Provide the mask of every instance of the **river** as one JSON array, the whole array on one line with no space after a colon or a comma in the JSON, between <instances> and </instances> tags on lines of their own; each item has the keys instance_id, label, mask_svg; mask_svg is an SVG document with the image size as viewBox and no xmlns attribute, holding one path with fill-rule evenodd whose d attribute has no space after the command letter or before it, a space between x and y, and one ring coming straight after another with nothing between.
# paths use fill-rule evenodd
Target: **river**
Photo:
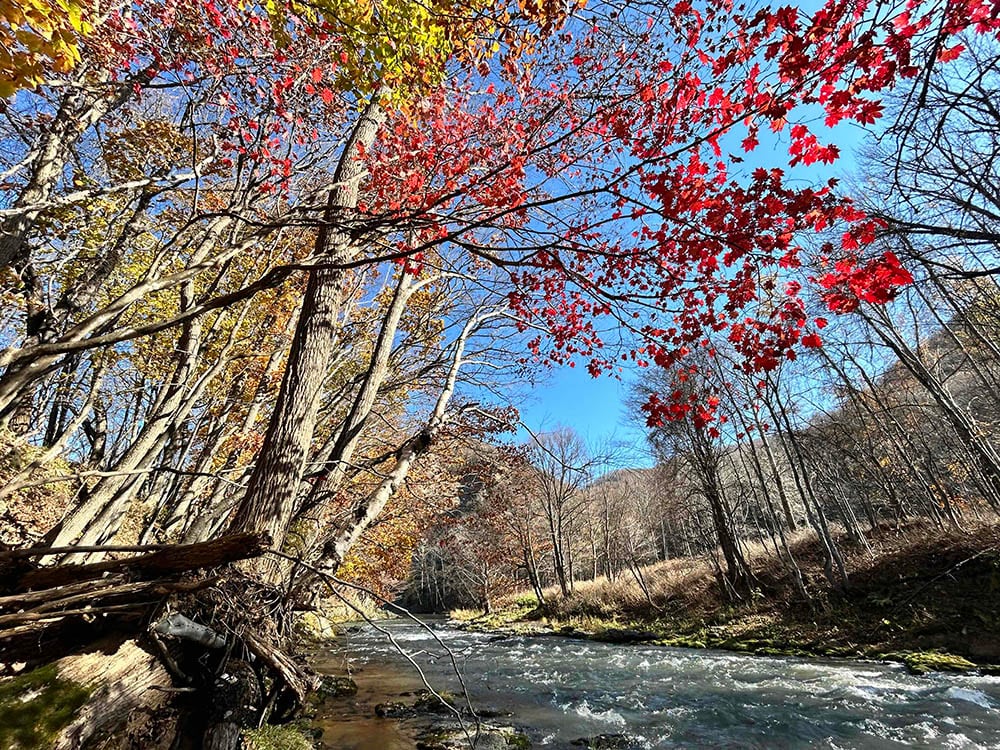
<instances>
[{"instance_id":1,"label":"river","mask_svg":"<svg viewBox=\"0 0 1000 750\"><path fill-rule=\"evenodd\" d=\"M570 749L573 739L602 734L625 734L634 748L1000 748L1000 677L934 674L918 678L896 664L754 656L715 651L636 645L614 645L560 637L505 637L460 631L436 621L433 631L456 657L475 707L510 712L509 722L529 735L536 748ZM317 667L338 673L350 668L360 688L350 710L336 706L324 719L325 746L347 750L407 750L413 747L413 723L374 718L373 706L422 688L418 675L383 634L368 626L347 635L344 644L318 660ZM416 659L434 688L460 692L449 656L429 634L408 621L379 622Z\"/></svg>"}]
</instances>

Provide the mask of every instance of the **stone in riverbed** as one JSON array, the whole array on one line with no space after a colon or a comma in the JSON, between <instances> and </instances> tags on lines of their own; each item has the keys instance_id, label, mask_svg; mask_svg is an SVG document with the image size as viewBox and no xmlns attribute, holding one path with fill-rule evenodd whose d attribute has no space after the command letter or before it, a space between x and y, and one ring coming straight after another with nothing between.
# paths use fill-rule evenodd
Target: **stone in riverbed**
<instances>
[{"instance_id":1,"label":"stone in riverbed","mask_svg":"<svg viewBox=\"0 0 1000 750\"><path fill-rule=\"evenodd\" d=\"M328 698L337 698L356 694L358 690L357 685L354 680L349 677L345 676L323 675L317 692L321 697Z\"/></svg>"},{"instance_id":2,"label":"stone in riverbed","mask_svg":"<svg viewBox=\"0 0 1000 750\"><path fill-rule=\"evenodd\" d=\"M598 632L592 636L593 640L615 644L622 644L650 642L656 640L659 636L652 632L627 628L625 629L610 629Z\"/></svg>"},{"instance_id":3,"label":"stone in riverbed","mask_svg":"<svg viewBox=\"0 0 1000 750\"><path fill-rule=\"evenodd\" d=\"M376 716L383 718L404 718L414 716L416 712L413 706L397 701L377 704L374 709Z\"/></svg>"},{"instance_id":4,"label":"stone in riverbed","mask_svg":"<svg viewBox=\"0 0 1000 750\"><path fill-rule=\"evenodd\" d=\"M588 750L628 750L636 746L626 734L602 734L596 736L581 738L572 741L570 744L575 747L585 748Z\"/></svg>"},{"instance_id":5,"label":"stone in riverbed","mask_svg":"<svg viewBox=\"0 0 1000 750\"><path fill-rule=\"evenodd\" d=\"M358 689L354 680L346 676L322 675L317 689L308 696L303 711L304 715L311 717L315 715L325 700L334 699L355 695Z\"/></svg>"},{"instance_id":6,"label":"stone in riverbed","mask_svg":"<svg viewBox=\"0 0 1000 750\"><path fill-rule=\"evenodd\" d=\"M413 706L416 712L421 713L449 714L454 712L455 704L454 697L446 691L442 691L435 695L426 691L422 691Z\"/></svg>"},{"instance_id":7,"label":"stone in riverbed","mask_svg":"<svg viewBox=\"0 0 1000 750\"><path fill-rule=\"evenodd\" d=\"M530 750L531 743L527 736L510 727L482 725L477 738L475 726L466 725L470 735L475 738L475 750ZM435 725L419 737L416 746L417 750L464 750L469 747L469 737L457 724Z\"/></svg>"}]
</instances>

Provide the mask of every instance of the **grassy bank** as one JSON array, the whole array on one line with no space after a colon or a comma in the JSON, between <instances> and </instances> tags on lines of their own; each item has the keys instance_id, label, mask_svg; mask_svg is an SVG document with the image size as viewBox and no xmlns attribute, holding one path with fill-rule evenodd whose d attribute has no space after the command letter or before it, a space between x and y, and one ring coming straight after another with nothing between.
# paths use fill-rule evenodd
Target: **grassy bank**
<instances>
[{"instance_id":1,"label":"grassy bank","mask_svg":"<svg viewBox=\"0 0 1000 750\"><path fill-rule=\"evenodd\" d=\"M829 656L899 660L916 672L984 668L994 672L1000 662L1000 526L992 524L964 534L921 527L882 531L869 548L841 541L852 580L846 590L833 590L823 577L818 545L802 532L792 547L811 596L806 600L796 593L790 575L763 549L749 551L759 584L751 595L736 603L724 599L711 563L702 559L681 558L660 563L641 570L649 599L627 571L613 581L604 578L577 584L571 597L563 598L549 590L546 604L540 607L532 595L520 594L501 604L491 616L462 610L451 613L467 627L489 630L508 629L525 632L555 632L617 642L638 641L685 647L714 648L773 655Z\"/></svg>"}]
</instances>

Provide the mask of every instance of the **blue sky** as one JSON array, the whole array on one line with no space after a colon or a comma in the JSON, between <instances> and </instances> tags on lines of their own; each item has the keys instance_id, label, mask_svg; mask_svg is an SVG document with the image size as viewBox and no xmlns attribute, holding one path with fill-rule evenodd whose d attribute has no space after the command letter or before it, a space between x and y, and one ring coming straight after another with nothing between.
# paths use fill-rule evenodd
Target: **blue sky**
<instances>
[{"instance_id":1,"label":"blue sky","mask_svg":"<svg viewBox=\"0 0 1000 750\"><path fill-rule=\"evenodd\" d=\"M628 412L629 383L637 374L626 370L619 380L605 375L596 379L587 373L584 361L573 367L554 367L547 378L529 391L515 405L520 411L522 420L534 433L550 431L560 427L571 427L597 452L610 441L619 444L621 456L619 466L645 467L654 464L640 420ZM747 157L744 166L748 172L759 166L764 168L781 167L790 175L812 184L819 184L835 176L844 183L856 169L855 153L867 132L855 124L845 123L827 131L818 121L811 124L822 140L824 131L830 141L841 146L841 157L835 164L787 169L787 134L760 133L761 145ZM523 429L515 439L528 441L529 435Z\"/></svg>"},{"instance_id":2,"label":"blue sky","mask_svg":"<svg viewBox=\"0 0 1000 750\"><path fill-rule=\"evenodd\" d=\"M562 427L572 428L585 440L594 452L603 452L609 442L615 443L621 456L618 462L623 466L652 466L652 461L640 422L629 414L626 406L629 396L628 373L620 381L606 375L598 378L592 377L583 367L553 367L548 378L530 391L522 402L514 404L520 411L522 421L535 433L550 431ZM529 439L528 434L522 430L517 439Z\"/></svg>"}]
</instances>

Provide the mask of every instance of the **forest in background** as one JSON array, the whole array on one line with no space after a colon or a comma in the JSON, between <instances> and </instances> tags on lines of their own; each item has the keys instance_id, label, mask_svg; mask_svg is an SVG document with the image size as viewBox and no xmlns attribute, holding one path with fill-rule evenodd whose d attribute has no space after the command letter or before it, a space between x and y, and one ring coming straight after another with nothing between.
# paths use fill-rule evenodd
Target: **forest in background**
<instances>
[{"instance_id":1,"label":"forest in background","mask_svg":"<svg viewBox=\"0 0 1000 750\"><path fill-rule=\"evenodd\" d=\"M705 558L727 603L766 595L773 568L802 601L852 587L851 560L875 556L887 535L916 528L978 534L1000 509L997 231L1000 208L997 13L983 2L829 4L817 10L681 3L570 4L332 3L315 8L176 0L111 6L40 2L0 9L0 230L0 474L1 660L9 674L85 647L105 632L131 633L182 608L211 631L163 631L202 645L237 632L249 662L274 680L257 716L287 717L310 683L284 652L296 611L356 589L413 602L432 609L490 604L521 589L570 600L580 580L629 578L657 612L648 566L680 557ZM574 365L598 377L635 378L635 418L647 426L656 469L610 471L615 457L562 429L514 446L519 396L552 367ZM842 185L830 179L838 127L865 127L856 175ZM175 653L167 671L187 671Z\"/></svg>"}]
</instances>

